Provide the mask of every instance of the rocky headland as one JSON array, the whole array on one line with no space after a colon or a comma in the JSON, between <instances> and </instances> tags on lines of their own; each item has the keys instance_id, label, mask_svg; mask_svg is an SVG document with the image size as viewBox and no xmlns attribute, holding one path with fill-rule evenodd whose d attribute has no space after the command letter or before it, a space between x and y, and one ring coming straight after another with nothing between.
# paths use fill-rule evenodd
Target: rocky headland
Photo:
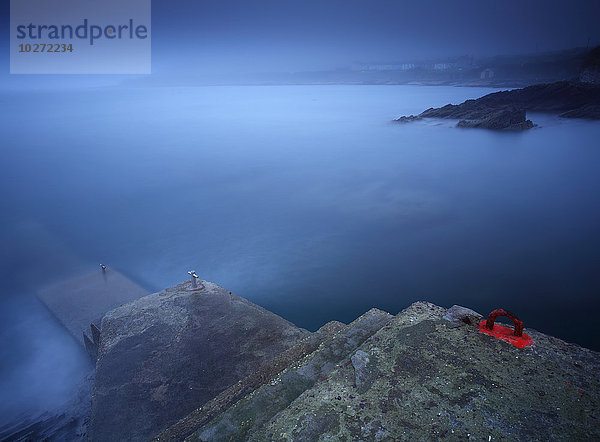
<instances>
[{"instance_id":1,"label":"rocky headland","mask_svg":"<svg viewBox=\"0 0 600 442\"><path fill-rule=\"evenodd\" d=\"M458 120L457 127L469 127L484 128L496 130L525 130L533 127L534 123L526 118L527 111L558 113L562 118L571 118L600 119L600 86L592 83L560 81L555 83L535 85L520 89L492 93L477 99L469 100L457 105L449 104L439 108L430 108L418 115L403 116L393 121L402 123L414 121L426 118L437 118Z\"/></svg>"}]
</instances>

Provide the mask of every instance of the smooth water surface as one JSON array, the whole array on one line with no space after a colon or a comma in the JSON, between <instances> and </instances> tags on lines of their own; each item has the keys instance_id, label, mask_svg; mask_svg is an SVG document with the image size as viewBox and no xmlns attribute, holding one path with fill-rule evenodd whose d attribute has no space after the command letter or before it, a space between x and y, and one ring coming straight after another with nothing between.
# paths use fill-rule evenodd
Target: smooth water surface
<instances>
[{"instance_id":1,"label":"smooth water surface","mask_svg":"<svg viewBox=\"0 0 600 442\"><path fill-rule=\"evenodd\" d=\"M549 115L529 114L540 127L519 134L455 128L452 121L426 121L407 124L391 123L394 117L487 94L489 89L405 86L276 86L131 89L111 88L61 92L15 93L2 95L2 163L0 207L2 211L2 366L3 416L7 416L44 398L62 398L87 362L75 343L34 299L35 289L45 283L94 269L103 261L153 291L181 282L193 267L202 279L213 281L312 331L331 319L349 322L373 306L395 313L417 300L427 300L447 307L459 303L486 314L499 306L516 312L527 326L599 350L593 310L600 307L600 236L598 229L600 218L600 123L562 119Z\"/></svg>"}]
</instances>

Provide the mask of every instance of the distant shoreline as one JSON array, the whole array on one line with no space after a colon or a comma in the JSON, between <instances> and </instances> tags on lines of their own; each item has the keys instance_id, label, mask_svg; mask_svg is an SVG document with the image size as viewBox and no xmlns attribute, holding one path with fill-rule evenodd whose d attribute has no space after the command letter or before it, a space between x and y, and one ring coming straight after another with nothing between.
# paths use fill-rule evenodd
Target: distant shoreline
<instances>
[{"instance_id":1,"label":"distant shoreline","mask_svg":"<svg viewBox=\"0 0 600 442\"><path fill-rule=\"evenodd\" d=\"M483 128L497 130L525 130L534 127L533 122L526 119L526 111L553 112L564 118L575 118L595 120L600 120L600 86L581 82L564 82L534 85L519 89L491 93L477 99L467 100L460 104L456 105L449 104L439 108L430 108L418 115L402 116L394 121L401 123L407 123L425 118L458 119L457 127L474 128Z\"/></svg>"}]
</instances>

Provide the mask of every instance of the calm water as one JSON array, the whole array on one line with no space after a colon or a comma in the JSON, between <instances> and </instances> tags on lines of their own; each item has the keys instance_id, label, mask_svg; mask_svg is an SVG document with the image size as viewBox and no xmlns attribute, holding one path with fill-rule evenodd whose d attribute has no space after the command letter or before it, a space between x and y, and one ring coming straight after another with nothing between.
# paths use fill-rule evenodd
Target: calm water
<instances>
[{"instance_id":1,"label":"calm water","mask_svg":"<svg viewBox=\"0 0 600 442\"><path fill-rule=\"evenodd\" d=\"M520 134L457 129L451 122L389 123L397 116L486 94L488 89L403 86L288 86L284 87L224 87L73 91L61 93L11 94L2 96L1 261L2 275L0 376L1 414L5 419L33 404L49 408L73 390L73 381L87 368L85 357L71 338L57 325L32 295L39 285L108 264L153 291L181 282L193 267L203 279L214 281L312 331L330 319L350 321L373 306L395 313L417 300L428 300L446 307L461 303L485 314L500 306L516 312L527 326L599 350L600 342L594 316L600 290L600 178L600 123L561 120L554 116L529 114L542 127Z\"/></svg>"}]
</instances>

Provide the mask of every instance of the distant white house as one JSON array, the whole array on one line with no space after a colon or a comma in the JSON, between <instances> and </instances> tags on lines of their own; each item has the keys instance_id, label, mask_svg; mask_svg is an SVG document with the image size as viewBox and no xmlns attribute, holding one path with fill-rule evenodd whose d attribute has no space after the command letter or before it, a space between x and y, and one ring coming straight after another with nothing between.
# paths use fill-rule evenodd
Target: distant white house
<instances>
[{"instance_id":1,"label":"distant white house","mask_svg":"<svg viewBox=\"0 0 600 442\"><path fill-rule=\"evenodd\" d=\"M584 83L596 84L600 84L600 68L598 67L594 68L590 67L591 68L587 68L581 73L580 77L580 81Z\"/></svg>"},{"instance_id":2,"label":"distant white house","mask_svg":"<svg viewBox=\"0 0 600 442\"><path fill-rule=\"evenodd\" d=\"M483 79L490 79L494 78L495 74L493 70L489 68L485 68L481 73L480 78Z\"/></svg>"},{"instance_id":3,"label":"distant white house","mask_svg":"<svg viewBox=\"0 0 600 442\"><path fill-rule=\"evenodd\" d=\"M402 64L363 64L358 66L358 70L365 71L404 71L413 69L417 66L413 63L404 63Z\"/></svg>"}]
</instances>

